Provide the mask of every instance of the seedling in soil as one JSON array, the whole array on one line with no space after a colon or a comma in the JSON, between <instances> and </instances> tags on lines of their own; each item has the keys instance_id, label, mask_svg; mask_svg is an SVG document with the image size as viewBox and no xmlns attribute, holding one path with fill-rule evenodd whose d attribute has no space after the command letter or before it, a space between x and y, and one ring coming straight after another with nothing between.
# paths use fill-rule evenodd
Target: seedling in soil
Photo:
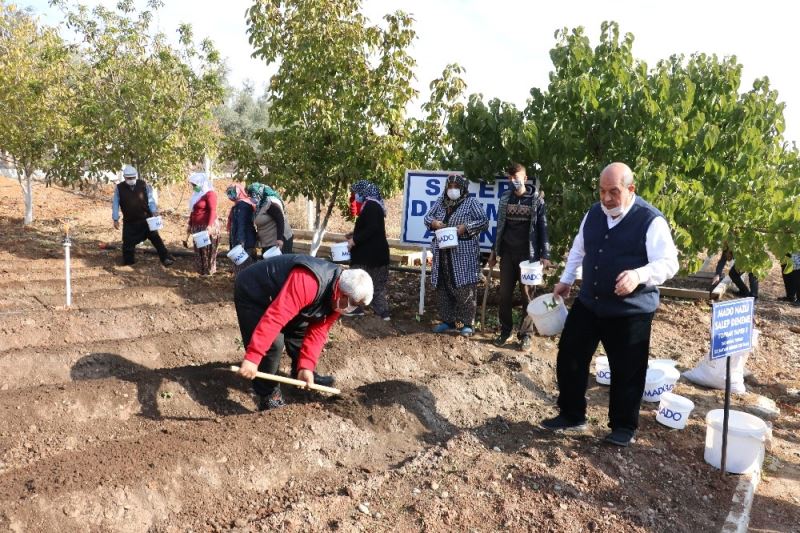
<instances>
[{"instance_id":1,"label":"seedling in soil","mask_svg":"<svg viewBox=\"0 0 800 533\"><path fill-rule=\"evenodd\" d=\"M558 303L555 301L555 297L553 295L552 302L546 302L548 301L543 302L546 307L547 307L548 311L554 309L558 307Z\"/></svg>"},{"instance_id":2,"label":"seedling in soil","mask_svg":"<svg viewBox=\"0 0 800 533\"><path fill-rule=\"evenodd\" d=\"M163 391L160 393L160 397L163 399L170 399L173 397L173 393L169 391Z\"/></svg>"}]
</instances>

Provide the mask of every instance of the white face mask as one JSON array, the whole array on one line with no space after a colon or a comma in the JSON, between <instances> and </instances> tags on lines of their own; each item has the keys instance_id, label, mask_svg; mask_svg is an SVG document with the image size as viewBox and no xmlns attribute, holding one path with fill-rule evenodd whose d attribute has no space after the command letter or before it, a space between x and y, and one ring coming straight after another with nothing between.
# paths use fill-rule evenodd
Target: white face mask
<instances>
[{"instance_id":1,"label":"white face mask","mask_svg":"<svg viewBox=\"0 0 800 533\"><path fill-rule=\"evenodd\" d=\"M343 314L351 313L353 311L359 306L352 303L348 297L347 301L348 305L346 307L342 308L337 307L335 309L338 313ZM337 304L338 306L338 301Z\"/></svg>"},{"instance_id":2,"label":"white face mask","mask_svg":"<svg viewBox=\"0 0 800 533\"><path fill-rule=\"evenodd\" d=\"M136 184L137 178L135 177L131 178L125 178L125 182L130 186L134 186Z\"/></svg>"},{"instance_id":3,"label":"white face mask","mask_svg":"<svg viewBox=\"0 0 800 533\"><path fill-rule=\"evenodd\" d=\"M512 178L511 182L515 189L519 190L523 188L525 186L524 185L521 180L513 179Z\"/></svg>"},{"instance_id":4,"label":"white face mask","mask_svg":"<svg viewBox=\"0 0 800 533\"><path fill-rule=\"evenodd\" d=\"M622 206L618 206L611 209L606 208L601 202L601 208L604 214L608 216L614 217L618 217L619 216L623 213L623 209Z\"/></svg>"},{"instance_id":5,"label":"white face mask","mask_svg":"<svg viewBox=\"0 0 800 533\"><path fill-rule=\"evenodd\" d=\"M448 199L455 200L459 199L461 195L461 191L458 189L448 189L447 192Z\"/></svg>"}]
</instances>

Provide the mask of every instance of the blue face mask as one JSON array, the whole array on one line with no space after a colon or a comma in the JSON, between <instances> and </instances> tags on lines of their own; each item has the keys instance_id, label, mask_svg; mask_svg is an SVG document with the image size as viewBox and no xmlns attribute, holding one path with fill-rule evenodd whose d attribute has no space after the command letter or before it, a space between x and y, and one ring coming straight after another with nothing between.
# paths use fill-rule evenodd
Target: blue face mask
<instances>
[{"instance_id":1,"label":"blue face mask","mask_svg":"<svg viewBox=\"0 0 800 533\"><path fill-rule=\"evenodd\" d=\"M357 193L356 193L354 198L356 202L361 203L363 203L365 199L364 198L361 194Z\"/></svg>"}]
</instances>

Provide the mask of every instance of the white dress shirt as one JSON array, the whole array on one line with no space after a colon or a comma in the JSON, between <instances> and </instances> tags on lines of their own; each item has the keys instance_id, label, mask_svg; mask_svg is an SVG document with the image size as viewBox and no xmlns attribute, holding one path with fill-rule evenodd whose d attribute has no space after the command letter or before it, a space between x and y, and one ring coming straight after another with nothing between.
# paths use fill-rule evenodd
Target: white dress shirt
<instances>
[{"instance_id":1,"label":"white dress shirt","mask_svg":"<svg viewBox=\"0 0 800 533\"><path fill-rule=\"evenodd\" d=\"M646 250L649 263L634 270L638 274L640 282L648 286L660 285L675 275L679 267L677 250L674 244L668 224L664 218L659 216L654 219L649 226L646 233ZM582 261L585 254L583 232L584 226L588 212L583 219L568 256L565 268L560 279L562 283L572 285L576 278L577 269L582 265ZM622 221L633 205L635 198L635 194L628 207L624 209L622 214L615 219L607 215L608 228L612 229Z\"/></svg>"}]
</instances>

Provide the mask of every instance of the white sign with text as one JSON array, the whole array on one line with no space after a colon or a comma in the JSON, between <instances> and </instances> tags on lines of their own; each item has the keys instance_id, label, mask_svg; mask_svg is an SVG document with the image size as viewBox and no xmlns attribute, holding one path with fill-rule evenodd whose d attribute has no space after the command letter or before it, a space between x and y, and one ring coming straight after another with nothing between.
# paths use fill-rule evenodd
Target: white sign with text
<instances>
[{"instance_id":1,"label":"white sign with text","mask_svg":"<svg viewBox=\"0 0 800 533\"><path fill-rule=\"evenodd\" d=\"M424 218L430 208L443 193L447 176L462 173L458 172L415 170L406 170L404 183L401 238L404 243L429 246L433 237L433 233L424 226ZM480 246L483 251L490 252L496 239L498 206L501 195L512 187L506 176L499 176L493 181L483 183L469 182L469 195L477 200L483 207L490 223L489 228L480 234Z\"/></svg>"}]
</instances>

